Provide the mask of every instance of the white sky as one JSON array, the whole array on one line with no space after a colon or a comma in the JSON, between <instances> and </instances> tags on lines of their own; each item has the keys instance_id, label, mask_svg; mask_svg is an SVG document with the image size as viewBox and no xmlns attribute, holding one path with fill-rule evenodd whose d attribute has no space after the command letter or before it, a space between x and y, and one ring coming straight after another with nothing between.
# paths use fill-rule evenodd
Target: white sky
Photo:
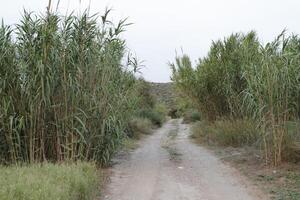
<instances>
[{"instance_id":1,"label":"white sky","mask_svg":"<svg viewBox=\"0 0 300 200\"><path fill-rule=\"evenodd\" d=\"M103 13L106 7L113 7L114 11L112 15L113 19L117 20L125 17L129 17L129 21L134 23L123 36L127 39L128 47L133 50L141 60L145 60L146 67L142 70L144 77L148 80L156 82L168 82L170 77L170 71L167 63L174 60L175 54L175 50L180 53L182 48L184 52L190 55L193 60L206 55L212 40L216 40L229 35L233 32L247 32L251 30L256 30L263 43L272 40L286 27L290 33L300 33L300 27L299 23L300 15L300 0L98 0L80 0L65 0L61 0L59 10L64 13L68 10L84 10L91 1L91 13L98 12ZM6 24L15 24L20 18L23 8L39 12L44 11L48 3L48 0L1 0L0 14L0 18L3 18ZM52 0L55 6L58 0Z\"/></svg>"}]
</instances>

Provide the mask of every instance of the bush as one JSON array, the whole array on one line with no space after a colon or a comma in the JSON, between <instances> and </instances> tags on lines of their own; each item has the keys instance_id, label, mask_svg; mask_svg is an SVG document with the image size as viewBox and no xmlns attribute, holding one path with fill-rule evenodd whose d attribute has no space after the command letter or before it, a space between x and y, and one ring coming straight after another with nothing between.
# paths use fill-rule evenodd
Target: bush
<instances>
[{"instance_id":1,"label":"bush","mask_svg":"<svg viewBox=\"0 0 300 200\"><path fill-rule=\"evenodd\" d=\"M46 164L32 165L21 167L16 166L12 167L0 167L0 199L7 200L92 200L96 195L99 183L98 182L99 179L95 165L87 163L79 163L75 164L66 164L62 165Z\"/></svg>"},{"instance_id":2,"label":"bush","mask_svg":"<svg viewBox=\"0 0 300 200\"><path fill-rule=\"evenodd\" d=\"M147 135L151 133L152 131L152 123L149 119L145 118L134 118L129 122L129 126L130 130L129 136L136 139L140 138L141 133L142 134L146 134Z\"/></svg>"},{"instance_id":3,"label":"bush","mask_svg":"<svg viewBox=\"0 0 300 200\"><path fill-rule=\"evenodd\" d=\"M137 109L137 113L134 115L138 118L142 118L147 119L151 121L153 125L160 126L163 124L167 111L166 107L163 103L158 103L156 98L153 95L150 90L151 87L149 83L142 79L138 80L137 88L139 99L139 108L141 109Z\"/></svg>"},{"instance_id":4,"label":"bush","mask_svg":"<svg viewBox=\"0 0 300 200\"><path fill-rule=\"evenodd\" d=\"M173 119L181 118L180 117L181 114L179 110L175 108L171 108L168 113L169 114L167 115Z\"/></svg>"},{"instance_id":5,"label":"bush","mask_svg":"<svg viewBox=\"0 0 300 200\"><path fill-rule=\"evenodd\" d=\"M154 111L158 113L163 117L165 117L167 114L167 109L165 105L166 104L158 103L156 105L155 103L154 110Z\"/></svg>"},{"instance_id":6,"label":"bush","mask_svg":"<svg viewBox=\"0 0 300 200\"><path fill-rule=\"evenodd\" d=\"M138 116L142 118L146 118L150 120L153 124L160 127L163 123L165 119L165 115L153 109L144 109L140 111Z\"/></svg>"},{"instance_id":7,"label":"bush","mask_svg":"<svg viewBox=\"0 0 300 200\"><path fill-rule=\"evenodd\" d=\"M206 121L202 121L195 124L192 129L192 137L196 139L201 142L212 143L220 145L227 146L238 147L246 145L253 145L259 141L259 133L256 128L255 123L249 120L219 120L212 123Z\"/></svg>"},{"instance_id":8,"label":"bush","mask_svg":"<svg viewBox=\"0 0 300 200\"><path fill-rule=\"evenodd\" d=\"M200 113L198 111L194 110L189 110L185 112L184 111L183 118L183 122L185 123L189 123L193 122L200 121L201 117L200 118Z\"/></svg>"},{"instance_id":9,"label":"bush","mask_svg":"<svg viewBox=\"0 0 300 200\"><path fill-rule=\"evenodd\" d=\"M191 118L193 122L198 121L201 119L201 116L199 112L195 111L193 111L191 117Z\"/></svg>"},{"instance_id":10,"label":"bush","mask_svg":"<svg viewBox=\"0 0 300 200\"><path fill-rule=\"evenodd\" d=\"M151 92L151 87L150 83L141 78L136 82L138 82L137 87L136 85L137 89L138 95L140 99L139 100L139 105L144 108L153 108L155 106L156 100L152 93Z\"/></svg>"}]
</instances>

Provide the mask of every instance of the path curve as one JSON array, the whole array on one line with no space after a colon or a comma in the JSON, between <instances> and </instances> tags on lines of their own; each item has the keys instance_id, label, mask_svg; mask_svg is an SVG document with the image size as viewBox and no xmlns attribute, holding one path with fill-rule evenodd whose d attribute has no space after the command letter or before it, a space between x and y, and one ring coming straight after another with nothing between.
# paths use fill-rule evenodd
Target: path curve
<instances>
[{"instance_id":1,"label":"path curve","mask_svg":"<svg viewBox=\"0 0 300 200\"><path fill-rule=\"evenodd\" d=\"M192 143L189 138L189 125L182 124L180 119L168 121L163 127L159 129L153 134L140 142L140 147L131 153L129 156L122 159L110 169L112 173L110 180L103 193L102 200L259 200L268 199L258 189L253 187L246 179L240 175L238 171L225 164L221 161L212 153L204 148Z\"/></svg>"}]
</instances>

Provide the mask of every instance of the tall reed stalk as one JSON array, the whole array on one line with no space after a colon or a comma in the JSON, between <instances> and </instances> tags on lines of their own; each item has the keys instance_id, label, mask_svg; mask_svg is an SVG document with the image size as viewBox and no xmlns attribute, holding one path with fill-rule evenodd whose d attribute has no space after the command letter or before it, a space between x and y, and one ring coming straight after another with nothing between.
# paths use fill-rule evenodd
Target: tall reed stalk
<instances>
[{"instance_id":1,"label":"tall reed stalk","mask_svg":"<svg viewBox=\"0 0 300 200\"><path fill-rule=\"evenodd\" d=\"M0 29L0 136L0 162L5 163L14 163L22 161L30 162L74 160L95 160L100 163L104 164L108 162L124 135L127 128L129 119L138 107L139 98L137 88L138 81L128 67L123 65L122 60L126 53L126 43L120 36L127 26L126 20L122 20L115 25L108 19L110 10L106 11L100 18L100 24L97 15L90 16L87 11L79 16L74 15L62 16L50 11L51 1L45 15L37 15L25 11L22 19L15 29L2 25Z\"/></svg>"},{"instance_id":2,"label":"tall reed stalk","mask_svg":"<svg viewBox=\"0 0 300 200\"><path fill-rule=\"evenodd\" d=\"M288 148L284 142L288 137L288 124L290 121L297 122L299 119L300 93L299 89L300 83L300 38L296 35L286 37L284 32L280 35L272 42L264 46L259 41L255 33L251 32L247 34L234 34L227 38L213 43L207 56L198 60L196 68L193 68L188 56L177 57L175 63L171 64L173 72L172 78L178 88L192 100L202 114L212 122L219 118L228 118L232 120L246 119L250 117L256 120L261 132L261 138L265 151L265 155L267 163L272 163L276 166L284 160L283 156Z\"/></svg>"}]
</instances>

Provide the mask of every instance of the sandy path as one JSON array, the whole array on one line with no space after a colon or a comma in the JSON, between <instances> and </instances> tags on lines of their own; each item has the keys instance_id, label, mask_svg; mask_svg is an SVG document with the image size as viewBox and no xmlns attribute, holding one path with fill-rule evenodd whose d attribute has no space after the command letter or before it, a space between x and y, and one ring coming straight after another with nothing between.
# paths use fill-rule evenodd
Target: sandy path
<instances>
[{"instance_id":1,"label":"sandy path","mask_svg":"<svg viewBox=\"0 0 300 200\"><path fill-rule=\"evenodd\" d=\"M179 120L171 120L159 129L152 135L141 141L140 148L136 149L130 156L121 160L111 169L112 173L110 180L104 192L102 199L107 200L257 200L266 199L261 192L254 188L235 170L224 164L220 160L207 150L192 143L188 137L189 131L189 126L181 124Z\"/></svg>"}]
</instances>

